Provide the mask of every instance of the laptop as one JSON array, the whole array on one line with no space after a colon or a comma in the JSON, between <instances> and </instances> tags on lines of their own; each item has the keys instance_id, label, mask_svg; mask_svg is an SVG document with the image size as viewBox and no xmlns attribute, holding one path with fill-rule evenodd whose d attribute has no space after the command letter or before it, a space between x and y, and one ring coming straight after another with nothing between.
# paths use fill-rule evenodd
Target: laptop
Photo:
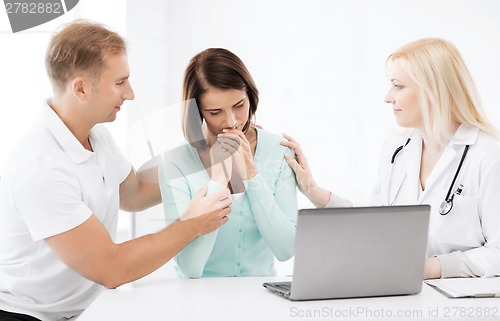
<instances>
[{"instance_id":1,"label":"laptop","mask_svg":"<svg viewBox=\"0 0 500 321\"><path fill-rule=\"evenodd\" d=\"M301 209L298 214L295 244L295 255L292 282L267 282L262 285L274 293L294 301L326 299L416 294L420 292L422 288L430 209L430 205L409 205L399 206Z\"/></svg>"}]
</instances>

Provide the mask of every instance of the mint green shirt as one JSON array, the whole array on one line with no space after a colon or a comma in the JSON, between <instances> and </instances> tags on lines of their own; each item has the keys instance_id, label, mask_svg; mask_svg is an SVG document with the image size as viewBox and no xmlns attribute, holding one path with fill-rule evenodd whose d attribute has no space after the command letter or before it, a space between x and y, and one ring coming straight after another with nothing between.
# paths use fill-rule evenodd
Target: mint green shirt
<instances>
[{"instance_id":1,"label":"mint green shirt","mask_svg":"<svg viewBox=\"0 0 500 321\"><path fill-rule=\"evenodd\" d=\"M283 262L293 256L297 211L296 186L294 173L284 158L285 153L294 156L291 150L279 144L282 138L263 130L257 129L257 144L254 160L259 174L249 180L244 181L245 193L231 195L233 201L227 223L212 233L196 238L175 256L175 260L183 275L190 278L207 277L264 276L275 276L274 257ZM185 211L190 201L201 187L208 186L208 195L226 187L211 180L201 161L195 148L187 144L163 155L159 170L160 187L167 224L171 224Z\"/></svg>"}]
</instances>

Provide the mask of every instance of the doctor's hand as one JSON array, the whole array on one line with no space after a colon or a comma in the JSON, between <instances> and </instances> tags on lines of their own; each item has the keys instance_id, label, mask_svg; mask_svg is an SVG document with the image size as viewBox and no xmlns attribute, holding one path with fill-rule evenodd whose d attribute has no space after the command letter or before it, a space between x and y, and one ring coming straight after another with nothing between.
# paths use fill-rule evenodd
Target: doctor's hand
<instances>
[{"instance_id":1,"label":"doctor's hand","mask_svg":"<svg viewBox=\"0 0 500 321\"><path fill-rule=\"evenodd\" d=\"M236 150L232 156L237 172L242 180L248 180L254 177L258 172L253 159L252 150L251 145L242 131L237 129L224 129L224 133L218 135L219 138L223 138L236 141L239 147Z\"/></svg>"},{"instance_id":2,"label":"doctor's hand","mask_svg":"<svg viewBox=\"0 0 500 321\"><path fill-rule=\"evenodd\" d=\"M426 258L424 268L424 279L432 279L441 278L442 274L442 268L438 257L433 256L435 257Z\"/></svg>"},{"instance_id":3,"label":"doctor's hand","mask_svg":"<svg viewBox=\"0 0 500 321\"><path fill-rule=\"evenodd\" d=\"M317 184L312 174L306 157L299 143L290 136L284 133L283 137L287 139L280 144L287 147L293 150L295 154L295 158L288 155L284 155L286 160L295 173L298 187L301 192L317 207L325 207L329 202L331 193Z\"/></svg>"},{"instance_id":4,"label":"doctor's hand","mask_svg":"<svg viewBox=\"0 0 500 321\"><path fill-rule=\"evenodd\" d=\"M281 142L281 145L288 147L293 150L295 154L295 158L288 155L285 155L286 160L295 173L298 186L299 190L307 196L311 190L315 189L317 185L312 175L312 173L309 167L307 159L299 143L290 136L286 134L282 136L288 140Z\"/></svg>"}]
</instances>

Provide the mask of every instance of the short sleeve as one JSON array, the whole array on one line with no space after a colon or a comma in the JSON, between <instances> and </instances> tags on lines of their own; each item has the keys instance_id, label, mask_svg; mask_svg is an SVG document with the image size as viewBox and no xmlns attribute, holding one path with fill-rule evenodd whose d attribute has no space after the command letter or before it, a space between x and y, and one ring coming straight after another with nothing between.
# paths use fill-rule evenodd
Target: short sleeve
<instances>
[{"instance_id":1,"label":"short sleeve","mask_svg":"<svg viewBox=\"0 0 500 321\"><path fill-rule=\"evenodd\" d=\"M82 194L79 181L75 175L66 167L53 159L37 159L23 166L17 172L12 183L13 206L20 215L26 224L34 241L47 238L65 232L78 226L84 222L92 215L92 211L82 200Z\"/></svg>"}]
</instances>

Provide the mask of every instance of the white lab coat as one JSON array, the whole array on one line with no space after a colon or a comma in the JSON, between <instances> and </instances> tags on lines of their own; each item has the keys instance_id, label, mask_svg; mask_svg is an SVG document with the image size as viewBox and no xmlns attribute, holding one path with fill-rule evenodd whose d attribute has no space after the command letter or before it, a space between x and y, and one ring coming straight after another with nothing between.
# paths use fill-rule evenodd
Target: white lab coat
<instances>
[{"instance_id":1,"label":"white lab coat","mask_svg":"<svg viewBox=\"0 0 500 321\"><path fill-rule=\"evenodd\" d=\"M419 180L422 140L419 132L406 130L390 134L382 151L379 169L379 180L376 185L372 197L372 203L382 205L430 204L431 208L427 256L437 255L441 262L444 277L475 276L500 276L500 148L497 142L485 133L469 126L461 125L447 146L427 179L425 191L421 190ZM445 198L457 169L466 145L470 145L468 153L452 190L454 192L461 183L464 187L461 195L455 195L452 210L445 216L438 214L439 205ZM391 159L396 148L404 144L410 136L411 140L396 156L395 162L391 165Z\"/></svg>"}]
</instances>

